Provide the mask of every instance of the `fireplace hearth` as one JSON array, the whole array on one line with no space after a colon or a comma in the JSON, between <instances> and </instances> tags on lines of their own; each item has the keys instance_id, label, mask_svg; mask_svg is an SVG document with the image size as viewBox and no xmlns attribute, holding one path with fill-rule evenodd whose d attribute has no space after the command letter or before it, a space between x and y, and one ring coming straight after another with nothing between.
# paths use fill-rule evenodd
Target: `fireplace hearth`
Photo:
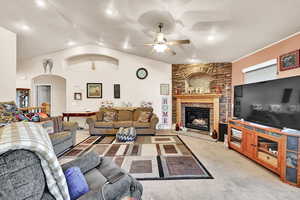
<instances>
[{"instance_id":1,"label":"fireplace hearth","mask_svg":"<svg viewBox=\"0 0 300 200\"><path fill-rule=\"evenodd\" d=\"M210 130L210 110L209 108L193 107L185 107L185 127L193 129L208 131Z\"/></svg>"}]
</instances>

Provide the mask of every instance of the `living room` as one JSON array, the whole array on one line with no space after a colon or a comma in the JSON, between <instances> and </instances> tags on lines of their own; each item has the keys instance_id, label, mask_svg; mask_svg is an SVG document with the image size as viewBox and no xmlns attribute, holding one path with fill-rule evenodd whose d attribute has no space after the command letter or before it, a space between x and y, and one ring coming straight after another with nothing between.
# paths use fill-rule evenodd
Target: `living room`
<instances>
[{"instance_id":1,"label":"living room","mask_svg":"<svg viewBox=\"0 0 300 200\"><path fill-rule=\"evenodd\" d=\"M80 199L142 199L149 200L172 199L300 199L300 148L299 104L300 78L300 27L298 22L300 2L293 0L283 2L266 0L260 1L234 2L230 0L177 0L167 1L161 0L139 1L93 0L88 2L81 0L32 0L26 1L13 0L1 3L0 24L0 85L0 161L1 165L0 199Z\"/></svg>"}]
</instances>

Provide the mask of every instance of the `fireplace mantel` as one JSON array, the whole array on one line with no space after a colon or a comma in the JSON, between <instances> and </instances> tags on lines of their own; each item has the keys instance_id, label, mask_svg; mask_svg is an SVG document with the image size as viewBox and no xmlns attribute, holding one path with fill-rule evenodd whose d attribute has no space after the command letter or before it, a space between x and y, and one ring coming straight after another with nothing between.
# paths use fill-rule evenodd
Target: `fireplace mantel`
<instances>
[{"instance_id":1,"label":"fireplace mantel","mask_svg":"<svg viewBox=\"0 0 300 200\"><path fill-rule=\"evenodd\" d=\"M176 121L178 122L182 122L181 107L182 103L199 103L203 104L207 103L208 104L212 104L213 106L214 119L213 130L216 130L218 133L219 121L219 100L222 95L221 94L211 93L205 93L203 94L188 94L174 95L174 96L176 99Z\"/></svg>"},{"instance_id":2,"label":"fireplace mantel","mask_svg":"<svg viewBox=\"0 0 300 200\"><path fill-rule=\"evenodd\" d=\"M173 96L177 99L200 99L207 98L211 99L214 98L218 98L218 99L222 96L221 94L211 93L205 93L201 94L187 94L175 95Z\"/></svg>"}]
</instances>

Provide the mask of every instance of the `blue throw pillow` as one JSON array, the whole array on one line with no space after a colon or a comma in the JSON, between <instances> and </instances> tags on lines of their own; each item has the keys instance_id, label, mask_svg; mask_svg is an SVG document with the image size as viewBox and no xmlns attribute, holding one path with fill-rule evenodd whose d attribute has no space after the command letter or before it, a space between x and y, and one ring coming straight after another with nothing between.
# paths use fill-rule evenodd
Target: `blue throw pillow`
<instances>
[{"instance_id":1,"label":"blue throw pillow","mask_svg":"<svg viewBox=\"0 0 300 200\"><path fill-rule=\"evenodd\" d=\"M70 168L69 168L64 172L68 187L69 193L71 200L75 200L79 198L79 197L88 192L89 192L89 188L85 178L81 171L79 167L72 167Z\"/></svg>"}]
</instances>

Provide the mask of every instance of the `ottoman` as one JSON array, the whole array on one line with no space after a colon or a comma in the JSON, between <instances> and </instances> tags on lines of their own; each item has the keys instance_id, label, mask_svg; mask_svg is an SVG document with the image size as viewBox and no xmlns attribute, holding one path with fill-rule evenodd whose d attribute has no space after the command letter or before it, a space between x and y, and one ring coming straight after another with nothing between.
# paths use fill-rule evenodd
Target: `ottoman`
<instances>
[{"instance_id":1,"label":"ottoman","mask_svg":"<svg viewBox=\"0 0 300 200\"><path fill-rule=\"evenodd\" d=\"M121 142L125 142L134 141L136 138L136 131L134 127L127 128L121 127L118 131L116 135L117 140Z\"/></svg>"}]
</instances>

